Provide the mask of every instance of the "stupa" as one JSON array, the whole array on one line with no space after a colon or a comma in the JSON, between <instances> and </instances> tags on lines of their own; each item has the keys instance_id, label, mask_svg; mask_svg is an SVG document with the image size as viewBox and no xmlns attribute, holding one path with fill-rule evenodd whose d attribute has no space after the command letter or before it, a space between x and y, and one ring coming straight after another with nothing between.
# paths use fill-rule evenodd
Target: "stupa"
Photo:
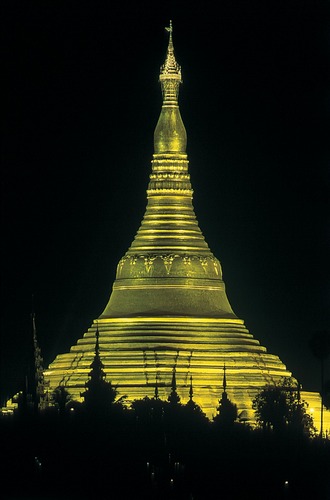
<instances>
[{"instance_id":1,"label":"stupa","mask_svg":"<svg viewBox=\"0 0 330 500\"><path fill-rule=\"evenodd\" d=\"M49 391L63 384L75 399L81 400L95 352L95 337L97 328L99 333L99 352L107 378L117 388L119 395L126 395L128 403L136 399L153 396L157 385L159 397L166 400L170 396L173 373L176 377L176 389L182 403L188 402L193 381L194 400L210 418L215 415L222 389L222 370L226 366L227 394L231 401L236 404L240 418L253 419L252 400L257 391L268 383L276 383L283 377L291 377L291 373L277 356L269 353L247 329L243 320L236 316L227 298L220 262L212 253L200 229L193 207L193 192L190 180L186 148L187 138L178 103L179 88L182 81L181 70L175 58L172 36L172 23L168 29L169 40L165 62L161 68L159 77L163 98L162 108L154 133L154 150L147 194L147 206L141 225L131 245L119 262L109 301L102 313L68 353L58 355L45 372L45 379L49 384ZM320 404L318 393L308 393L314 407Z\"/></svg>"}]
</instances>

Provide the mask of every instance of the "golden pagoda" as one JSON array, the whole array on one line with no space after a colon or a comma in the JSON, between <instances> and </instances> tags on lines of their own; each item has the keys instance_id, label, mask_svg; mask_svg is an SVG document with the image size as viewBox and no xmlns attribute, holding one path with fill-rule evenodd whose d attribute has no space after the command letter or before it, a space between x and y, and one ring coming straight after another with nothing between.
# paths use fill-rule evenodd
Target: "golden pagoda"
<instances>
[{"instance_id":1,"label":"golden pagoda","mask_svg":"<svg viewBox=\"0 0 330 500\"><path fill-rule=\"evenodd\" d=\"M268 383L273 383L292 375L277 356L267 352L246 328L244 321L236 316L227 298L220 262L212 253L199 227L192 204L193 194L188 168L186 131L181 116L178 103L179 88L182 81L181 70L175 58L170 22L168 47L165 61L160 70L160 80L163 102L158 122L154 132L154 151L147 195L147 206L142 222L130 247L118 263L116 277L108 304L81 339L67 353L58 355L45 372L45 379L50 383L50 391L63 384L76 400L80 401L95 353L95 335L98 328L100 357L108 380L117 388L119 395L127 395L127 402L154 395L156 386L160 398L167 399L170 394L173 372L176 376L176 389L182 403L188 402L193 380L194 400L211 419L215 414L222 391L222 371L225 364L227 384L226 391L231 401L237 405L240 419L253 419L252 400L258 390ZM315 404L319 404L319 394L309 393Z\"/></svg>"}]
</instances>

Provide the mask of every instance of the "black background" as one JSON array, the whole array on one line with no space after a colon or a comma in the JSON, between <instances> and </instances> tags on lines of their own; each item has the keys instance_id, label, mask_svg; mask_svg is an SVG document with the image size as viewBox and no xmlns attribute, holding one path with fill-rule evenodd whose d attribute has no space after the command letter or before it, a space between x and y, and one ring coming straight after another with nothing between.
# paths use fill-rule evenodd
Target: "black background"
<instances>
[{"instance_id":1,"label":"black background","mask_svg":"<svg viewBox=\"0 0 330 500\"><path fill-rule=\"evenodd\" d=\"M308 340L315 331L329 329L329 32L329 3L314 1L227 1L217 2L170 3L160 2L62 2L10 1L2 3L3 103L2 153L1 404L22 385L32 346L31 319L33 294L38 336L46 367L58 353L67 351L102 311L108 300L118 261L130 246L144 213L154 131L161 107L159 69L164 60L168 38L164 27L173 19L175 55L182 67L183 81L180 92L180 111L187 130L191 180L193 185L195 213L211 250L222 263L227 294L235 312L270 353L277 354L307 390L319 390L319 366L309 350Z\"/></svg>"}]
</instances>

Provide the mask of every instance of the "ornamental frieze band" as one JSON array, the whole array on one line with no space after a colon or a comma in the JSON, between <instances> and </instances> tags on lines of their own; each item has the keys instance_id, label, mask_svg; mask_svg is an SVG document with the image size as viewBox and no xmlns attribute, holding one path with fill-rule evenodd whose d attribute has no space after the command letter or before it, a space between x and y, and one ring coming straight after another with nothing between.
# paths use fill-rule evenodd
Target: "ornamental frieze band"
<instances>
[{"instance_id":1,"label":"ornamental frieze band","mask_svg":"<svg viewBox=\"0 0 330 500\"><path fill-rule=\"evenodd\" d=\"M125 255L120 261L117 268L117 279L158 276L186 276L197 278L222 278L222 271L220 263L213 255L204 256L198 255L176 254L167 254L163 255L155 254L133 254L129 255Z\"/></svg>"}]
</instances>

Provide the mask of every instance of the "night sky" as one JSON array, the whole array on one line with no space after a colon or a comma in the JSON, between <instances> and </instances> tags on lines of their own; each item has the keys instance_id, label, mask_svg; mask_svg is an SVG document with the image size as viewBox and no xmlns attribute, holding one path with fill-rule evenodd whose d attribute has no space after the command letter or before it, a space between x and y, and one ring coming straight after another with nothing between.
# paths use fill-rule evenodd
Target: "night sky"
<instances>
[{"instance_id":1,"label":"night sky","mask_svg":"<svg viewBox=\"0 0 330 500\"><path fill-rule=\"evenodd\" d=\"M277 354L306 390L320 390L319 365L308 348L309 339L316 331L330 329L329 256L329 141L330 9L326 1L231 1L182 3L140 2L27 2L22 0L3 2L2 17L3 88L1 213L2 235L1 294L1 404L22 386L32 347L31 316L33 295L38 337L46 368L60 352L67 352L103 310L109 298L118 262L130 245L144 215L153 147L153 132L161 109L161 92L158 80L160 66L164 61L168 38L164 27L173 19L175 56L182 68L183 81L179 98L181 114L187 131L191 179L194 191L194 208L202 231L214 255L221 261L228 298L236 314L243 319L250 332L273 354Z\"/></svg>"}]
</instances>

